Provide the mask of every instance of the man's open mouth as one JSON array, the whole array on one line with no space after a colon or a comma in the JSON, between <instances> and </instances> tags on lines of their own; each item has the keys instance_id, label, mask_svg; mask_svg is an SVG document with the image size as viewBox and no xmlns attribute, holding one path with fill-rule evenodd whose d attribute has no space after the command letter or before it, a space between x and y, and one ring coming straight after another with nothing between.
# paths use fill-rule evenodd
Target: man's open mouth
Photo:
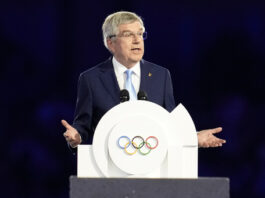
<instances>
[{"instance_id":1,"label":"man's open mouth","mask_svg":"<svg viewBox=\"0 0 265 198\"><path fill-rule=\"evenodd\" d=\"M140 51L142 49L140 48L133 48L130 50L135 51Z\"/></svg>"}]
</instances>

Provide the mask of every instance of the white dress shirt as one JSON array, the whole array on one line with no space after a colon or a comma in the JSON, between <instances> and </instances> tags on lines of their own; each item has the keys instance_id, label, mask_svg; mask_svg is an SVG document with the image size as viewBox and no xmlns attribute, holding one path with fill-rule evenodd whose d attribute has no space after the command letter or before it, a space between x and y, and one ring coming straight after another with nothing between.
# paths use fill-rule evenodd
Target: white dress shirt
<instances>
[{"instance_id":1,"label":"white dress shirt","mask_svg":"<svg viewBox=\"0 0 265 198\"><path fill-rule=\"evenodd\" d=\"M123 65L117 61L115 57L113 57L112 62L114 67L114 71L120 88L120 90L125 89L126 75L125 71L128 69ZM132 82L137 95L138 91L139 93L140 83L140 64L138 61L130 70L134 71L132 73Z\"/></svg>"}]
</instances>

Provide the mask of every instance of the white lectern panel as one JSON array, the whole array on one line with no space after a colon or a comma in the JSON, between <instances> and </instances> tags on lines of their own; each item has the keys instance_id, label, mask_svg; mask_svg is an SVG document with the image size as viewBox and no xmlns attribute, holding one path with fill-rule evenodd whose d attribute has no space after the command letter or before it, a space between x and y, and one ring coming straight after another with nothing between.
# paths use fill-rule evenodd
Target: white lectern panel
<instances>
[{"instance_id":1,"label":"white lectern panel","mask_svg":"<svg viewBox=\"0 0 265 198\"><path fill-rule=\"evenodd\" d=\"M146 101L133 101L120 104L114 107L105 114L100 121L95 131L92 147L93 155L89 154L91 164L81 165L80 163L85 160L79 159L79 177L95 177L98 173L98 177L136 177L185 178L197 178L197 168L198 162L197 157L197 138L195 126L188 112L181 104L170 113L157 104ZM78 153L82 158L86 156L84 148L79 146ZM91 165L97 167L91 170L97 170L89 175L89 173L84 171L86 166L89 170Z\"/></svg>"}]
</instances>

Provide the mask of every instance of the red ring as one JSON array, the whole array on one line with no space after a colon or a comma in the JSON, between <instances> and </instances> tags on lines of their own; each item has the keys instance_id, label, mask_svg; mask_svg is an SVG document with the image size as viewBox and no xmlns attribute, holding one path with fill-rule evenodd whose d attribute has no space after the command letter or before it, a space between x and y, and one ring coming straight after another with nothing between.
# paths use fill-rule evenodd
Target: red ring
<instances>
[{"instance_id":1,"label":"red ring","mask_svg":"<svg viewBox=\"0 0 265 198\"><path fill-rule=\"evenodd\" d=\"M146 140L146 147L150 149L155 149L158 145L158 138L154 136L149 136ZM150 139L151 138L154 138L156 140L157 144L153 147L148 146L147 142L149 138Z\"/></svg>"}]
</instances>

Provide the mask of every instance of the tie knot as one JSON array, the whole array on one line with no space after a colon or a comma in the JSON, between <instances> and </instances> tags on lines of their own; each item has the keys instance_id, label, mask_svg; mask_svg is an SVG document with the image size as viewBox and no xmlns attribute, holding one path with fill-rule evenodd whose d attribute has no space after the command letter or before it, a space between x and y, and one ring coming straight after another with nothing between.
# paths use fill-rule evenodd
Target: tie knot
<instances>
[{"instance_id":1,"label":"tie knot","mask_svg":"<svg viewBox=\"0 0 265 198\"><path fill-rule=\"evenodd\" d=\"M125 87L128 91L130 95L130 100L137 100L136 92L133 85L132 79L132 75L133 71L128 69L128 70L125 71L126 75L127 75L125 83Z\"/></svg>"},{"instance_id":2,"label":"tie knot","mask_svg":"<svg viewBox=\"0 0 265 198\"><path fill-rule=\"evenodd\" d=\"M127 76L127 78L130 78L133 72L133 71L128 69L128 70L125 71L125 72Z\"/></svg>"}]
</instances>

